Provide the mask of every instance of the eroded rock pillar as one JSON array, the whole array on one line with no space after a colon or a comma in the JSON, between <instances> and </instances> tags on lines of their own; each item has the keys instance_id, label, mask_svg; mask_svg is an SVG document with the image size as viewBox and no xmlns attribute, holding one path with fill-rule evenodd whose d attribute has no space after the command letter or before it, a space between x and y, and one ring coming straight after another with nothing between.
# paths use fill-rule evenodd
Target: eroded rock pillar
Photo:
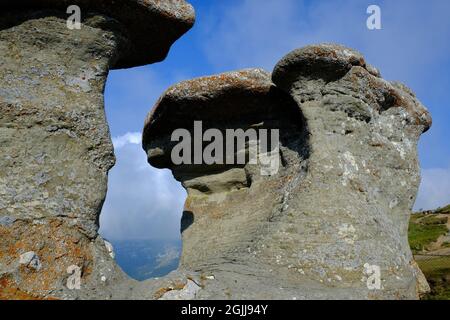
<instances>
[{"instance_id":1,"label":"eroded rock pillar","mask_svg":"<svg viewBox=\"0 0 450 320\"><path fill-rule=\"evenodd\" d=\"M0 18L0 203L0 298L10 299L25 298L128 298L133 281L127 279L112 259L109 245L98 235L99 215L106 195L108 171L114 164L113 148L105 115L103 92L109 69L136 66L162 60L166 55L172 43L192 26L194 19L192 7L182 1L163 6L159 3L140 3L133 1L81 1L70 2L81 6L82 28L72 30L67 27L66 3L62 1L23 1L3 3ZM165 29L165 35L159 32L158 28Z\"/></svg>"},{"instance_id":2,"label":"eroded rock pillar","mask_svg":"<svg viewBox=\"0 0 450 320\"><path fill-rule=\"evenodd\" d=\"M431 119L427 111L405 86L383 80L376 69L367 64L360 54L350 49L335 45L317 45L296 50L284 57L275 68L273 75L274 83L292 96L305 116L310 134L310 155L307 174L303 183L294 190L289 211L296 216L295 233L282 237L282 242L296 243L298 250L295 260L283 254L281 260L283 265L293 264L302 270L302 275L318 282L323 288L323 296L333 298L411 299L416 297L418 271L415 267L407 238L408 222L418 189L420 177L416 146L420 135L430 127Z\"/></svg>"},{"instance_id":3,"label":"eroded rock pillar","mask_svg":"<svg viewBox=\"0 0 450 320\"><path fill-rule=\"evenodd\" d=\"M86 25L82 31L76 32L68 29L64 18L42 10L37 14L16 14L17 25L0 31L0 48L2 55L0 66L1 93L0 98L0 132L1 146L0 171L1 261L2 271L6 271L5 281L37 296L50 296L68 274L66 269L74 264L81 269L84 282L91 276L101 277L94 265L99 214L106 194L107 184L107 173L115 161L108 127L103 106L103 90L111 61L117 57L118 40L113 32ZM18 265L18 256L29 251L35 252L43 267L34 271L25 265ZM111 277L112 270L104 273L104 277ZM92 20L104 18L97 16Z\"/></svg>"},{"instance_id":4,"label":"eroded rock pillar","mask_svg":"<svg viewBox=\"0 0 450 320\"><path fill-rule=\"evenodd\" d=\"M428 112L405 85L384 81L377 70L366 63L360 54L348 48L332 45L317 45L295 50L278 63L272 76L260 70L246 70L183 82L168 89L158 102L146 121L143 144L151 164L159 168L169 168L188 191L182 223L183 249L181 268L203 273L205 281L198 297L272 299L417 299L417 278L420 272L414 264L407 237L408 220L419 184L419 169L416 146L420 135L432 125ZM216 128L223 131L227 128L277 128L280 132L280 171L268 176L261 174L261 163L230 167L214 164L175 165L170 156L175 144L171 140L171 133L179 127L191 130L195 120L202 120L205 129Z\"/></svg>"}]
</instances>

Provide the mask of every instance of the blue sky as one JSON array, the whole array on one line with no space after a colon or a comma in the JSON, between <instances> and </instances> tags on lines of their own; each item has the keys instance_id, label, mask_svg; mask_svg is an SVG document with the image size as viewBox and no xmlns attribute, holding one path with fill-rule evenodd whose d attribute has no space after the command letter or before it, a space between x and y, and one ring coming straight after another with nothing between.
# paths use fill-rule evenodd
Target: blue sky
<instances>
[{"instance_id":1,"label":"blue sky","mask_svg":"<svg viewBox=\"0 0 450 320\"><path fill-rule=\"evenodd\" d=\"M384 1L346 0L218 0L212 1L192 0L197 18L194 28L175 43L165 61L147 66L125 70L111 71L105 93L105 106L117 157L117 163L110 173L108 195L101 216L101 233L110 239L151 238L164 238L171 239L179 237L179 222L186 193L167 170L157 170L147 165L145 152L140 148L140 135L145 117L161 94L171 85L183 80L195 77L250 67L259 67L271 71L276 62L293 49L314 43L327 42L339 43L360 50L369 62L380 69L385 79L401 81L411 87L433 116L433 128L422 137L418 148L422 170L422 182L415 208L431 208L450 203L450 85L450 0L388 0ZM382 30L368 30L366 26L367 7L372 4L380 5L382 15Z\"/></svg>"}]
</instances>

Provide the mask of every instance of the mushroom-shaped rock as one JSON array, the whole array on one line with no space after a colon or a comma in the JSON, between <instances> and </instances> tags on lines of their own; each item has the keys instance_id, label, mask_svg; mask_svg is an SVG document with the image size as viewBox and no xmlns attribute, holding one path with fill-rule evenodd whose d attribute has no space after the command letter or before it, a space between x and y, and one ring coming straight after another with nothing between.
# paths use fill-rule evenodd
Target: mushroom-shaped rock
<instances>
[{"instance_id":1,"label":"mushroom-shaped rock","mask_svg":"<svg viewBox=\"0 0 450 320\"><path fill-rule=\"evenodd\" d=\"M299 108L291 98L272 84L269 73L256 69L233 72L186 81L171 87L159 100L147 119L143 136L143 145L148 154L149 162L159 168L170 168L177 180L181 181L188 194L181 224L183 247L180 268L213 275L213 280L207 282L197 297L202 298L259 298L263 299L290 298L298 294L301 284L298 271L271 272L278 269L278 252L273 250L270 238L279 232L278 223L286 214L285 202L290 195L290 190L301 181L308 155L306 128ZM196 143L194 122L201 122L204 141L200 141L200 152L192 145L192 161L188 163L174 163L172 155L178 142L171 141L173 131L184 130L192 134L192 144ZM218 152L223 158L215 157L213 162L207 163L205 156L200 162L194 163L196 155L206 154L212 139L205 139L209 132L216 132L214 143L218 142ZM258 149L257 161L251 162L251 149L256 141L259 148L266 139L267 148ZM275 170L267 172L261 157L269 155ZM289 244L284 250L290 254L296 253L296 248ZM238 162L238 154L246 154L244 162ZM279 141L271 138L277 136L274 130L278 130ZM307 295L306 289L300 296Z\"/></svg>"},{"instance_id":2,"label":"mushroom-shaped rock","mask_svg":"<svg viewBox=\"0 0 450 320\"><path fill-rule=\"evenodd\" d=\"M177 129L193 129L194 121L202 121L203 129L214 128L222 130L236 128L259 127L278 126L279 119L272 119L273 115L282 111L284 118L289 119L292 113L298 112L291 99L286 100L286 95L274 87L270 79L270 74L260 69L250 69L226 73L182 82L170 88L164 93L146 119L143 134L143 143L144 149L148 150L148 160L153 166L161 168L172 168L171 151L175 143L171 139L172 132ZM292 124L292 120L282 124L287 126ZM279 105L287 105L283 110Z\"/></svg>"},{"instance_id":3,"label":"mushroom-shaped rock","mask_svg":"<svg viewBox=\"0 0 450 320\"><path fill-rule=\"evenodd\" d=\"M114 28L121 41L116 61L111 63L111 68L127 68L157 62L165 58L172 44L193 26L195 19L194 8L184 0L119 0L5 0L0 5L3 12L9 12L2 15L1 28L15 25L18 19L27 18L30 13L34 16L46 15L49 10L55 10L52 12L62 17L61 13L67 17L66 10L71 6L75 5L80 8L82 21L86 26L102 29ZM104 15L104 19L100 19L98 15Z\"/></svg>"},{"instance_id":4,"label":"mushroom-shaped rock","mask_svg":"<svg viewBox=\"0 0 450 320\"><path fill-rule=\"evenodd\" d=\"M172 43L193 25L193 8L183 1L124 1L59 1L10 1L1 2L0 25L0 128L0 283L0 291L11 293L8 299L21 292L37 298L90 298L128 298L128 289L122 292L113 288L128 281L112 259L97 231L100 211L106 195L107 173L114 163L113 148L103 106L103 91L109 69L135 66L163 59ZM42 267L33 273L28 272L17 263L21 254L33 251L38 257ZM81 29L68 29L66 7L74 4L80 6L82 17ZM67 282L81 283L79 291Z\"/></svg>"},{"instance_id":5,"label":"mushroom-shaped rock","mask_svg":"<svg viewBox=\"0 0 450 320\"><path fill-rule=\"evenodd\" d=\"M300 213L298 222L302 227L300 247L305 247L305 253L298 256L297 263L303 266L306 274L343 290L347 297L370 298L416 298L416 276L407 237L409 216L416 196L420 179L417 155L417 142L421 134L431 126L431 117L426 109L406 86L398 83L390 83L382 79L368 67L361 55L350 49L334 45L318 45L295 50L280 61L273 72L273 80L276 85L292 96L304 114L309 132L311 150L304 184L308 187L296 189L294 199L290 204L290 210Z\"/></svg>"},{"instance_id":6,"label":"mushroom-shaped rock","mask_svg":"<svg viewBox=\"0 0 450 320\"><path fill-rule=\"evenodd\" d=\"M417 299L417 273L407 239L408 218L418 189L419 177L416 145L420 135L432 125L430 116L411 91L401 84L388 82L355 51L337 45L317 45L294 51L279 62L272 76L275 86L268 79L269 75L255 69L192 80L175 85L164 94L148 117L144 129L143 144L151 164L159 168L169 168L188 191L182 220L183 250L180 268L213 275L216 280L207 282L197 297L268 299L272 298L349 299ZM212 162L180 163L176 161L179 140L171 134L181 128L195 136L195 121L202 121L203 130L216 129L223 133L230 129L279 129L279 170L269 175L264 174L264 165L248 161L239 165ZM212 139L208 134L198 149L186 150L189 156L207 149ZM243 151L248 155L252 143L247 143Z\"/></svg>"}]
</instances>

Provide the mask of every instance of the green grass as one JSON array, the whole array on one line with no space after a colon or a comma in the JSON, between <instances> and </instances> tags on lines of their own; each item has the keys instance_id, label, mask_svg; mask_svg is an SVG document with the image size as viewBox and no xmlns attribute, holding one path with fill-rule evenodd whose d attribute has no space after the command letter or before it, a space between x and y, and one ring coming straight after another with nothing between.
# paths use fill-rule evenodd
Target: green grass
<instances>
[{"instance_id":1,"label":"green grass","mask_svg":"<svg viewBox=\"0 0 450 320\"><path fill-rule=\"evenodd\" d=\"M411 222L409 228L408 235L409 233L409 241L411 249L413 253L417 253L421 251L428 245L437 240L441 235L445 235L448 231L447 227L442 224L423 224L419 223Z\"/></svg>"},{"instance_id":2,"label":"green grass","mask_svg":"<svg viewBox=\"0 0 450 320\"><path fill-rule=\"evenodd\" d=\"M417 262L420 268L424 274L431 287L431 292L422 299L429 300L450 300L450 256L446 257L442 257L423 260L418 260Z\"/></svg>"},{"instance_id":3,"label":"green grass","mask_svg":"<svg viewBox=\"0 0 450 320\"><path fill-rule=\"evenodd\" d=\"M450 213L450 205L445 206L447 207L440 208L435 211L435 213L442 214L446 214Z\"/></svg>"},{"instance_id":4,"label":"green grass","mask_svg":"<svg viewBox=\"0 0 450 320\"><path fill-rule=\"evenodd\" d=\"M446 225L447 221L447 217L443 216L439 217L438 214L450 214L450 205L434 211L435 214L427 214L423 213L413 214L411 217L408 234L411 248L414 254L420 253L422 251L426 250L428 245L436 241L440 236L449 233ZM431 288L431 292L423 297L424 300L450 300L450 256L445 256L437 257L429 256L427 259L420 259L416 260L420 268L424 274ZM442 243L441 248L450 247L450 243ZM434 252L427 252L430 255Z\"/></svg>"},{"instance_id":5,"label":"green grass","mask_svg":"<svg viewBox=\"0 0 450 320\"><path fill-rule=\"evenodd\" d=\"M421 219L419 223L421 224L430 225L436 225L440 224L445 225L447 222L447 217L445 216L441 216L441 217L434 215L429 215Z\"/></svg>"}]
</instances>

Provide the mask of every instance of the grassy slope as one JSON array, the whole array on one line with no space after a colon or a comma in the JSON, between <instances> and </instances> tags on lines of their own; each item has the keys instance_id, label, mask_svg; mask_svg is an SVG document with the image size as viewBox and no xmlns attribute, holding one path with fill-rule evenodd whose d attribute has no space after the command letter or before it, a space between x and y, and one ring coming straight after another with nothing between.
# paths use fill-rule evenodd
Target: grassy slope
<instances>
[{"instance_id":1,"label":"grassy slope","mask_svg":"<svg viewBox=\"0 0 450 320\"><path fill-rule=\"evenodd\" d=\"M409 240L413 254L432 255L433 251L430 249L430 245L436 242L440 236L447 234L449 231L446 225L447 221L450 216L450 205L427 214L423 213L419 213L415 214L411 217L409 229ZM424 259L417 259L417 262L427 279L431 288L431 293L425 296L424 299L443 300L450 300L450 256L443 256L431 257ZM450 244L444 242L438 249L450 247Z\"/></svg>"},{"instance_id":2,"label":"grassy slope","mask_svg":"<svg viewBox=\"0 0 450 320\"><path fill-rule=\"evenodd\" d=\"M448 230L445 224L446 223L446 219L439 218L432 215L416 214L411 217L409 228L409 242L412 250L415 255L421 251L426 250L426 247L437 240L441 235L445 235L448 231Z\"/></svg>"},{"instance_id":3,"label":"grassy slope","mask_svg":"<svg viewBox=\"0 0 450 320\"><path fill-rule=\"evenodd\" d=\"M426 277L430 285L431 289L431 293L424 297L425 300L450 300L450 256L446 257L441 257L428 260L421 260L417 261L419 266Z\"/></svg>"},{"instance_id":4,"label":"grassy slope","mask_svg":"<svg viewBox=\"0 0 450 320\"><path fill-rule=\"evenodd\" d=\"M445 206L447 207L440 208L436 210L436 213L441 214L450 214L450 205Z\"/></svg>"}]
</instances>

